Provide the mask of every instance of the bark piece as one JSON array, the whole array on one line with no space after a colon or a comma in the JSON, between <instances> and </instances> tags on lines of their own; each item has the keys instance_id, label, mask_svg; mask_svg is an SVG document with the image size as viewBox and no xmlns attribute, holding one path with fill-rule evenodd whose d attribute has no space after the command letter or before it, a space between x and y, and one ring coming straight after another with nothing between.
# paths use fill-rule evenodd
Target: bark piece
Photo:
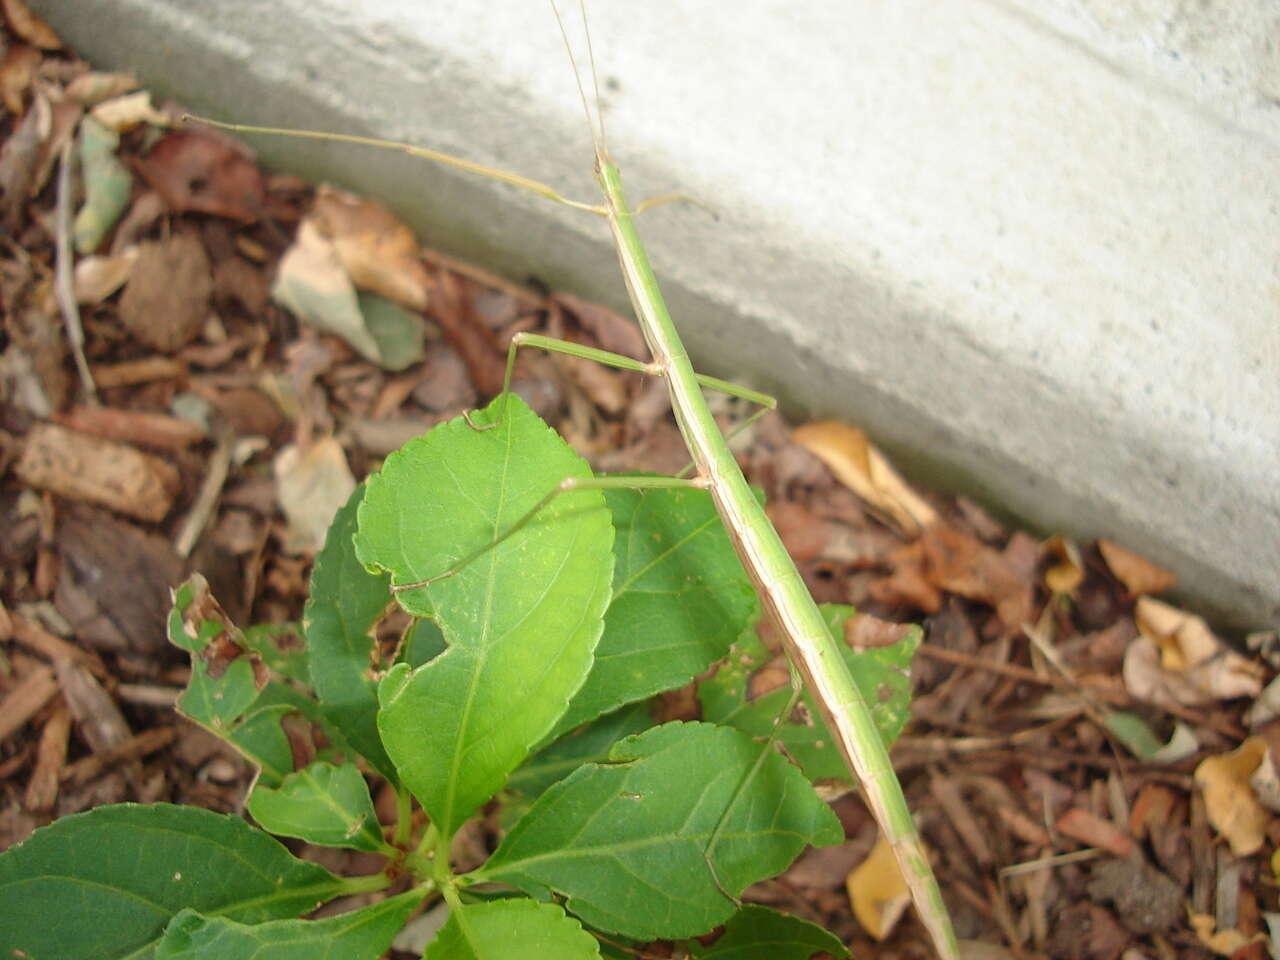
<instances>
[{"instance_id":1,"label":"bark piece","mask_svg":"<svg viewBox=\"0 0 1280 960\"><path fill-rule=\"evenodd\" d=\"M56 543L60 559L55 605L72 626L80 643L96 647L152 654L166 648L165 629L171 590L181 581L186 566L167 539L144 532L99 510L72 504L58 527Z\"/></svg>"},{"instance_id":2,"label":"bark piece","mask_svg":"<svg viewBox=\"0 0 1280 960\"><path fill-rule=\"evenodd\" d=\"M57 693L58 685L51 668L41 667L28 674L0 703L0 744L20 728L46 704Z\"/></svg>"},{"instance_id":3,"label":"bark piece","mask_svg":"<svg viewBox=\"0 0 1280 960\"><path fill-rule=\"evenodd\" d=\"M102 685L81 665L65 661L56 665L57 682L84 739L96 754L107 754L132 738L132 732L120 709Z\"/></svg>"},{"instance_id":4,"label":"bark piece","mask_svg":"<svg viewBox=\"0 0 1280 960\"><path fill-rule=\"evenodd\" d=\"M202 442L205 438L205 431L195 423L165 414L105 407L76 406L65 414L58 414L53 418L62 425L111 440L162 450L180 450Z\"/></svg>"},{"instance_id":5,"label":"bark piece","mask_svg":"<svg viewBox=\"0 0 1280 960\"><path fill-rule=\"evenodd\" d=\"M179 477L175 468L167 462L129 447L47 423L38 425L28 434L26 447L14 471L24 483L71 499L99 504L135 518L153 522L161 521L169 511L179 486Z\"/></svg>"},{"instance_id":6,"label":"bark piece","mask_svg":"<svg viewBox=\"0 0 1280 960\"><path fill-rule=\"evenodd\" d=\"M24 798L25 808L32 811L46 811L52 809L57 798L59 781L65 764L71 723L70 713L66 705L60 705L50 716L43 728L37 750L35 767L27 786Z\"/></svg>"}]
</instances>

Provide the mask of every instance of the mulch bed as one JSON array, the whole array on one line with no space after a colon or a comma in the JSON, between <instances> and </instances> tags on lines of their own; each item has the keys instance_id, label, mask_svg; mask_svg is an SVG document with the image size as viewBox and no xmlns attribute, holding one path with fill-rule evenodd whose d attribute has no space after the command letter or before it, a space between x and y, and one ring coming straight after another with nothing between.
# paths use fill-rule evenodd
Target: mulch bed
<instances>
[{"instance_id":1,"label":"mulch bed","mask_svg":"<svg viewBox=\"0 0 1280 960\"><path fill-rule=\"evenodd\" d=\"M306 594L310 560L335 493L409 438L484 402L500 388L507 342L516 330L532 330L642 357L644 348L628 321L567 295L503 282L424 248L376 204L260 169L231 140L173 122L178 110L152 110L114 77L94 74L10 0L0 76L0 185L5 226L0 284L0 850L57 817L106 803L166 801L239 812L253 771L221 742L172 710L189 672L183 655L164 641L170 588L200 570L238 623L296 621ZM818 600L854 604L863 615L855 642L894 634L891 623L922 622L927 637L913 666L913 720L893 754L962 938L985 943L974 955L1069 958L1266 956L1264 913L1280 910L1268 857L1280 839L1280 820L1256 804L1280 729L1260 694L1277 667L1276 637L1254 636L1244 656L1218 641L1199 621L1150 597L1173 585L1159 566L1105 541L1080 547L1005 528L974 502L911 490L853 427L824 423L793 430L770 414L736 440L739 456ZM660 381L531 352L519 363L514 387L599 470L679 470L687 461ZM824 923L863 957L932 955L910 910L879 944L854 916L844 884L875 843L877 829L857 795L833 800L849 837L843 846L810 852L782 877L751 889L751 898ZM300 321L271 294L303 223L314 229L361 285L397 302L414 320L410 343L378 341L384 362ZM103 151L123 165L104 175L78 143L88 117L123 128ZM107 177L122 191L118 213L99 224L81 213L87 179ZM1136 753L1108 718L1127 712L1156 743ZM1212 760L1242 745L1243 780L1221 782ZM1222 821L1222 797L1239 801L1259 840ZM695 716L688 691L663 698L665 716ZM740 404L716 401L727 426L745 417Z\"/></svg>"}]
</instances>

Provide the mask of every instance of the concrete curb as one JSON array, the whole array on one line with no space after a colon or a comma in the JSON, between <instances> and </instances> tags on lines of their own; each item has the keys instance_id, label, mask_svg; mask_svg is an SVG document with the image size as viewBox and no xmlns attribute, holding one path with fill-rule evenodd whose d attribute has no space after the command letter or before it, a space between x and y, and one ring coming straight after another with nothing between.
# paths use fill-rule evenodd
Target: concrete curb
<instances>
[{"instance_id":1,"label":"concrete curb","mask_svg":"<svg viewBox=\"0 0 1280 960\"><path fill-rule=\"evenodd\" d=\"M1241 0L1185 15L1178 4L972 0L961 4L756 1L735 6L672 0L659 10L598 2L590 12L612 146L636 197L680 189L721 212L669 207L646 215L645 237L693 353L704 368L780 394L793 414L848 417L866 427L917 479L998 503L1043 530L1111 537L1178 571L1184 596L1227 624L1254 628L1280 621L1280 195L1279 9ZM543 5L520 0L343 3L149 0L39 0L32 5L80 52L105 67L136 66L152 89L219 117L411 140L547 180L574 197L593 197L584 124L554 24ZM265 160L387 199L432 243L517 278L531 275L618 306L626 302L606 233L589 217L397 156L292 141L258 142Z\"/></svg>"}]
</instances>

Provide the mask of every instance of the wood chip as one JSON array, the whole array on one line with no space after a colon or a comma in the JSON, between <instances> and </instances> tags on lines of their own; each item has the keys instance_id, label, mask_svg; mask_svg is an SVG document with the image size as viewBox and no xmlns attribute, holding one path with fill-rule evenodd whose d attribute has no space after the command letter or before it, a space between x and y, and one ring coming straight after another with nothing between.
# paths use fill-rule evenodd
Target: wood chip
<instances>
[{"instance_id":1,"label":"wood chip","mask_svg":"<svg viewBox=\"0 0 1280 960\"><path fill-rule=\"evenodd\" d=\"M27 675L0 703L0 744L21 727L33 716L57 693L58 684L50 667L39 667Z\"/></svg>"},{"instance_id":2,"label":"wood chip","mask_svg":"<svg viewBox=\"0 0 1280 960\"><path fill-rule=\"evenodd\" d=\"M181 361L162 356L155 356L113 364L91 365L91 371L95 382L100 389L105 389L180 378L186 373L186 366Z\"/></svg>"},{"instance_id":3,"label":"wood chip","mask_svg":"<svg viewBox=\"0 0 1280 960\"><path fill-rule=\"evenodd\" d=\"M177 736L176 728L171 726L151 728L124 740L111 749L80 760L66 768L62 780L74 784L81 784L89 782L116 765L138 759L169 745Z\"/></svg>"},{"instance_id":4,"label":"wood chip","mask_svg":"<svg viewBox=\"0 0 1280 960\"><path fill-rule=\"evenodd\" d=\"M13 636L16 641L54 663L63 660L75 661L84 665L99 677L107 677L106 668L95 654L86 651L50 633L29 620L16 614L11 616Z\"/></svg>"},{"instance_id":5,"label":"wood chip","mask_svg":"<svg viewBox=\"0 0 1280 960\"><path fill-rule=\"evenodd\" d=\"M1088 845L1101 848L1121 857L1127 857L1133 848L1132 840L1112 824L1099 818L1085 809L1076 807L1067 811L1055 822L1055 829L1059 832Z\"/></svg>"},{"instance_id":6,"label":"wood chip","mask_svg":"<svg viewBox=\"0 0 1280 960\"><path fill-rule=\"evenodd\" d=\"M52 424L38 424L28 435L25 449L13 471L26 484L72 499L99 504L135 518L155 522L162 520L169 511L180 485L177 470L167 462L129 447Z\"/></svg>"},{"instance_id":7,"label":"wood chip","mask_svg":"<svg viewBox=\"0 0 1280 960\"><path fill-rule=\"evenodd\" d=\"M99 682L79 664L63 661L56 666L57 680L82 736L95 753L107 753L129 739L133 734L115 702Z\"/></svg>"},{"instance_id":8,"label":"wood chip","mask_svg":"<svg viewBox=\"0 0 1280 960\"><path fill-rule=\"evenodd\" d=\"M71 713L65 704L59 704L44 725L37 750L35 766L27 786L24 797L24 807L30 811L47 811L52 809L57 798L59 782L65 763L71 724Z\"/></svg>"},{"instance_id":9,"label":"wood chip","mask_svg":"<svg viewBox=\"0 0 1280 960\"><path fill-rule=\"evenodd\" d=\"M127 444L172 451L181 450L205 440L204 430L197 424L164 414L113 408L80 406L62 414L55 414L53 419L64 426L86 433Z\"/></svg>"}]
</instances>

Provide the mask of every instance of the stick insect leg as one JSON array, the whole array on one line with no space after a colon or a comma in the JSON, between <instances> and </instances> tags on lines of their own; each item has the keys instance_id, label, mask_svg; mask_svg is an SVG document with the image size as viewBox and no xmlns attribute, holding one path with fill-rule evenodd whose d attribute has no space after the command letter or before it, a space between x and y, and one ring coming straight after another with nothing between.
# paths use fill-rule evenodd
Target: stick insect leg
<instances>
[{"instance_id":1,"label":"stick insect leg","mask_svg":"<svg viewBox=\"0 0 1280 960\"><path fill-rule=\"evenodd\" d=\"M550 491L525 514L497 537L478 549L466 555L445 571L423 580L404 584L394 584L390 589L393 594L425 587L458 573L467 566L517 533L526 526L544 509L560 495L574 491L620 489L706 489L706 481L696 478L625 476L626 477L566 478Z\"/></svg>"},{"instance_id":2,"label":"stick insect leg","mask_svg":"<svg viewBox=\"0 0 1280 960\"><path fill-rule=\"evenodd\" d=\"M655 376L661 376L661 369L654 364L623 355L529 332L519 332L513 336L508 352L503 384L503 393L509 392L518 349L526 346L600 363L613 368ZM697 382L705 388L743 399L760 406L760 411L734 429L730 436L745 428L769 410L777 409L776 398L726 380L696 373ZM469 425L478 430L488 430L500 422L481 426L471 421L469 415L464 415Z\"/></svg>"}]
</instances>

